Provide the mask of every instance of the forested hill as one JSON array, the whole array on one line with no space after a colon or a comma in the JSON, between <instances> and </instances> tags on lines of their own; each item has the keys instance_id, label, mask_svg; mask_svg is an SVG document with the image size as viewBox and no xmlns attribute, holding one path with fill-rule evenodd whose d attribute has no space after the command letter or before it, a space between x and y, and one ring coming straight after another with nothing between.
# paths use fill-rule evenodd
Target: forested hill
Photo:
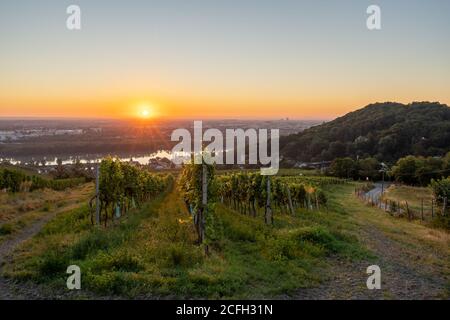
<instances>
[{"instance_id":1,"label":"forested hill","mask_svg":"<svg viewBox=\"0 0 450 320\"><path fill-rule=\"evenodd\" d=\"M337 157L349 156L354 158L359 155L361 157L373 156L384 161L392 161L406 155L419 155L428 156L443 155L450 150L450 108L445 104L426 102L416 102L406 105L398 103L388 102L371 104L361 109L347 114L334 120L311 128L297 134L282 137L280 143L281 154L288 159L304 161L312 161L331 160Z\"/></svg>"}]
</instances>

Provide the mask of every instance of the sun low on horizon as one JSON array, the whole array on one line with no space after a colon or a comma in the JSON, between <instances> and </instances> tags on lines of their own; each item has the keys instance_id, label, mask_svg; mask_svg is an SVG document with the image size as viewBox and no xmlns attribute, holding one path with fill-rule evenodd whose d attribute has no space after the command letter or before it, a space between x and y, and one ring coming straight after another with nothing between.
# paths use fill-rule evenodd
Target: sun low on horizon
<instances>
[{"instance_id":1,"label":"sun low on horizon","mask_svg":"<svg viewBox=\"0 0 450 320\"><path fill-rule=\"evenodd\" d=\"M139 2L131 6L121 2L111 2L106 7L98 1L82 1L81 30L69 30L65 22L66 10L55 0L44 0L37 3L26 1L0 1L2 49L0 53L0 117L130 118L143 120L192 118L205 119L245 118L268 119L288 118L295 119L332 119L375 102L394 101L404 103L415 101L437 101L450 105L450 70L448 62L450 20L441 16L450 9L450 2L438 0L420 1L401 0L395 1L382 0L383 28L375 31L367 29L367 7L357 0L342 1L263 1L222 1L219 11L214 2L203 0L187 5L182 0L166 1L159 0ZM413 15L421 16L414 24L407 21Z\"/></svg>"},{"instance_id":2,"label":"sun low on horizon","mask_svg":"<svg viewBox=\"0 0 450 320\"><path fill-rule=\"evenodd\" d=\"M148 102L143 102L138 104L137 104L135 108L136 109L135 116L137 118L144 120L148 120L156 118L158 114L157 113L155 104Z\"/></svg>"}]
</instances>

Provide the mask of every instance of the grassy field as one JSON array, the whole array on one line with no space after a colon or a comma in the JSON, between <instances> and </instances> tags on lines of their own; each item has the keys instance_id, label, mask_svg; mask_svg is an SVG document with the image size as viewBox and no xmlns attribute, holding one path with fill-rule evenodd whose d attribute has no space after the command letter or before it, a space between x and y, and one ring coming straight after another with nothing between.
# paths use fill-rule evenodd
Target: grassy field
<instances>
[{"instance_id":1,"label":"grassy field","mask_svg":"<svg viewBox=\"0 0 450 320\"><path fill-rule=\"evenodd\" d=\"M14 194L6 193L0 193L0 243L5 239L12 236L17 232L31 224L42 217L55 211L60 211L75 207L82 203L86 203L88 198L92 194L93 184L86 184L64 191L54 191L49 189L39 190L32 192L22 192Z\"/></svg>"},{"instance_id":2,"label":"grassy field","mask_svg":"<svg viewBox=\"0 0 450 320\"><path fill-rule=\"evenodd\" d=\"M379 209L367 206L353 195L354 184L346 184L325 187L329 200L328 210L318 211L298 210L294 216L275 214L274 226L265 226L262 215L254 218L235 212L219 204L215 205L216 240L210 244L210 255L205 256L203 248L196 244L192 220L175 188L129 213L107 228L90 225L87 205L60 213L44 227L38 235L21 244L14 253L13 262L3 267L4 275L19 281L38 283L51 291L64 292L67 276L66 267L73 264L81 267L83 291L75 297L86 298L87 293L100 297L145 298L219 298L223 299L256 298L336 298L340 299L369 298L389 299L406 297L424 299L428 297L448 298L450 290L450 236L446 232L429 228L419 222L410 222L392 217ZM372 264L380 264L384 270L383 277L389 281L380 293L367 290L365 268ZM421 287L413 292L408 286L412 283Z\"/></svg>"},{"instance_id":3,"label":"grassy field","mask_svg":"<svg viewBox=\"0 0 450 320\"><path fill-rule=\"evenodd\" d=\"M107 295L164 297L233 298L263 298L292 293L300 288L317 285L322 279L318 270L326 267L326 257L333 255L350 260L359 259L370 254L359 245L352 224L347 221L346 213L332 206L327 212L300 211L295 216L277 215L273 228L265 225L262 217L252 218L232 211L220 205L216 206L216 224L220 226L218 240L211 244L211 255L205 256L202 248L195 244L195 235L190 217L175 189L125 217L107 229L91 227L86 207L61 214L47 225L38 236L23 244L16 253L14 268L7 269L7 274L11 277L36 281L57 288L64 288L66 279L65 270L71 264L79 265L83 271L84 286L94 292Z\"/></svg>"},{"instance_id":4,"label":"grassy field","mask_svg":"<svg viewBox=\"0 0 450 320\"><path fill-rule=\"evenodd\" d=\"M298 175L305 176L321 176L320 170L311 169L289 168L280 168L277 174L279 176L300 176ZM217 175L221 175L233 173L237 173L242 172L242 169L219 169L215 171ZM261 169L246 169L245 172L250 172L259 173ZM175 173L178 171L174 171L171 173Z\"/></svg>"},{"instance_id":5,"label":"grassy field","mask_svg":"<svg viewBox=\"0 0 450 320\"><path fill-rule=\"evenodd\" d=\"M393 184L385 192L382 199L386 199L394 201L403 203L407 201L410 208L416 211L421 211L422 201L423 199L424 203L424 209L431 212L431 202L434 197L431 188L425 187L414 187L403 185L397 185Z\"/></svg>"},{"instance_id":6,"label":"grassy field","mask_svg":"<svg viewBox=\"0 0 450 320\"><path fill-rule=\"evenodd\" d=\"M433 228L419 220L408 221L394 217L375 207L368 206L352 195L352 191L338 185L332 195L337 203L341 203L344 210L359 231L358 238L362 246L377 256L374 262L388 272L384 271L384 294L383 298L422 299L438 298L449 299L450 295L450 233L444 230Z\"/></svg>"}]
</instances>

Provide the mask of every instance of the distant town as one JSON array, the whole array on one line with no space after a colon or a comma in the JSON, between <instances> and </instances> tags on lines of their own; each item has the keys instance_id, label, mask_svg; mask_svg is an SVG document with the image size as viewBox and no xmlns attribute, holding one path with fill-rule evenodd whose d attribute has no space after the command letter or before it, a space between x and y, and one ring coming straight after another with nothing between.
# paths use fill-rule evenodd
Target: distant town
<instances>
[{"instance_id":1,"label":"distant town","mask_svg":"<svg viewBox=\"0 0 450 320\"><path fill-rule=\"evenodd\" d=\"M145 166L154 170L164 170L176 168L170 159L170 151L174 144L170 139L171 132L175 129L182 128L193 130L193 121L184 120L180 121L147 121L105 120L49 120L35 119L31 120L15 119L2 119L0 123L0 162L24 167L40 173L49 173L58 166L70 166L76 164L83 167L86 171L92 170L94 164L104 157L110 155L115 156L139 166ZM292 120L285 118L277 120L209 120L203 122L205 129L216 128L220 130L241 128L245 130L252 128L279 129L282 136L300 132L312 126L323 123L323 120ZM297 167L309 166L304 163L295 163ZM316 163L312 166L322 166Z\"/></svg>"}]
</instances>

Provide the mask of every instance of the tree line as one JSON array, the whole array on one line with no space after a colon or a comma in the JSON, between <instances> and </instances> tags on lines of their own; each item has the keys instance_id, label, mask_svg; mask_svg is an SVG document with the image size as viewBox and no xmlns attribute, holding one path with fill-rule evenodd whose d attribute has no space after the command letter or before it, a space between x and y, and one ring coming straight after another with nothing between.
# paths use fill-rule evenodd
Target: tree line
<instances>
[{"instance_id":1,"label":"tree line","mask_svg":"<svg viewBox=\"0 0 450 320\"><path fill-rule=\"evenodd\" d=\"M334 159L326 173L341 178L347 178L357 180L370 180L375 181L381 179L384 171L385 178L394 181L410 185L423 186L428 186L433 179L436 180L450 176L450 151L445 157L432 157L408 156L401 158L391 167L383 166L376 158L370 158L354 160L348 157Z\"/></svg>"},{"instance_id":2,"label":"tree line","mask_svg":"<svg viewBox=\"0 0 450 320\"><path fill-rule=\"evenodd\" d=\"M390 174L395 181L411 185L425 186L429 185L432 180L435 180L448 177L450 174L450 151L444 158L432 157L423 157L409 156L399 159L390 172Z\"/></svg>"}]
</instances>

